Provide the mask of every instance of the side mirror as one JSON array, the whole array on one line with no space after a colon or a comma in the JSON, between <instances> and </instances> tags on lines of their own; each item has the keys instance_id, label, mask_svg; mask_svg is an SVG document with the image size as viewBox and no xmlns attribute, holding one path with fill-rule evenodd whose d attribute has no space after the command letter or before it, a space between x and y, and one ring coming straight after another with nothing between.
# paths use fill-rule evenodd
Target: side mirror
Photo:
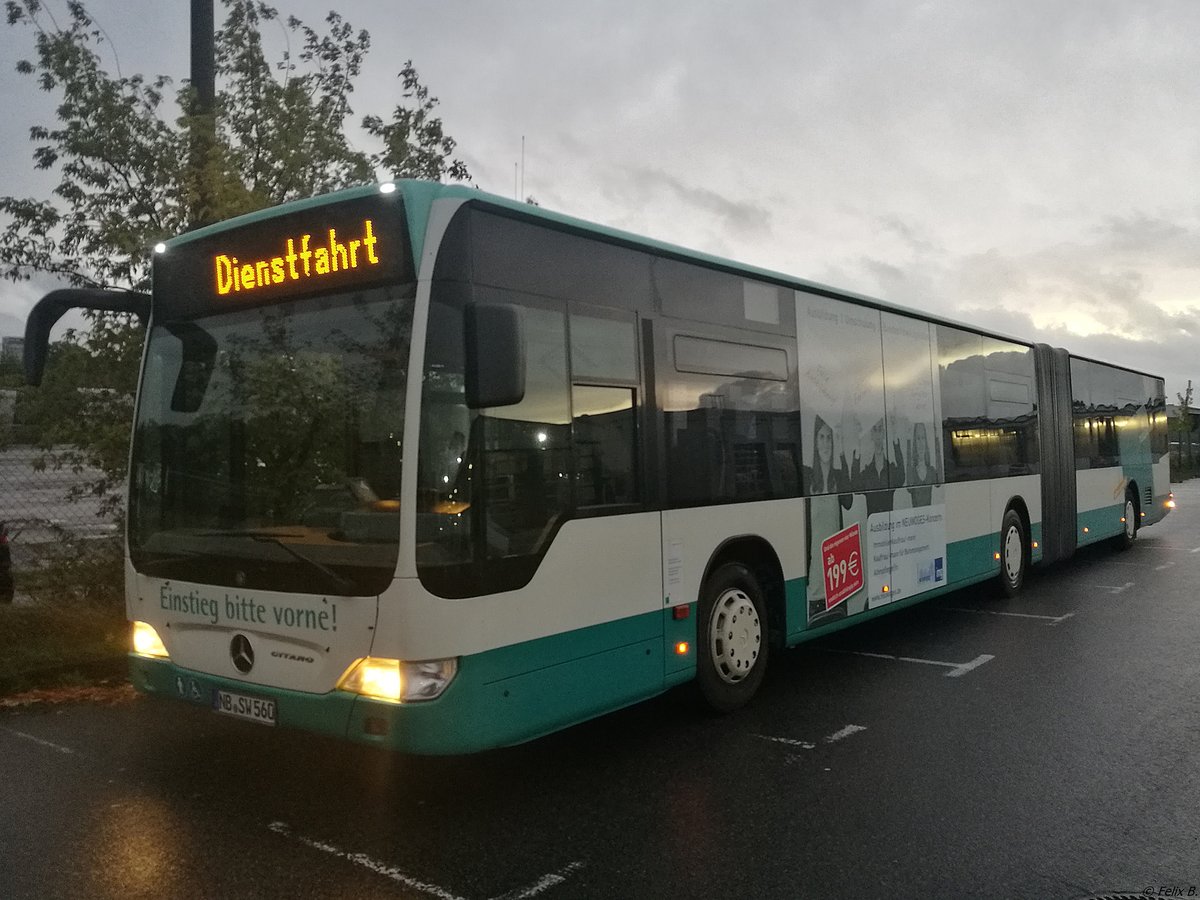
<instances>
[{"instance_id":1,"label":"side mirror","mask_svg":"<svg viewBox=\"0 0 1200 900\"><path fill-rule=\"evenodd\" d=\"M42 297L31 310L26 323L23 361L27 385L40 386L44 371L48 349L50 331L55 323L70 309L79 308L135 314L145 327L150 314L151 297L147 294L104 289L57 289Z\"/></svg>"},{"instance_id":2,"label":"side mirror","mask_svg":"<svg viewBox=\"0 0 1200 900\"><path fill-rule=\"evenodd\" d=\"M211 334L193 323L180 323L165 326L181 343L182 351L181 368L173 390L170 409L177 412L194 413L199 409L210 382L218 349L216 341Z\"/></svg>"},{"instance_id":3,"label":"side mirror","mask_svg":"<svg viewBox=\"0 0 1200 900\"><path fill-rule=\"evenodd\" d=\"M525 345L522 314L519 307L507 304L471 305L465 307L465 385L467 406L472 409L507 406L521 402L525 394Z\"/></svg>"}]
</instances>

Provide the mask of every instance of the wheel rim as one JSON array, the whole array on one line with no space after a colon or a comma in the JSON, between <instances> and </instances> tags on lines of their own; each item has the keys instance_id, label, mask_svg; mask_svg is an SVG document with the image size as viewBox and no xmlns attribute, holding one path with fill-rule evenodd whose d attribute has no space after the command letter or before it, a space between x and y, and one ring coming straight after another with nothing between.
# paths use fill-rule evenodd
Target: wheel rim
<instances>
[{"instance_id":1,"label":"wheel rim","mask_svg":"<svg viewBox=\"0 0 1200 900\"><path fill-rule=\"evenodd\" d=\"M1023 550L1020 530L1014 526L1009 528L1005 535L1004 554L1005 573L1009 583L1015 584L1020 576L1023 564Z\"/></svg>"},{"instance_id":2,"label":"wheel rim","mask_svg":"<svg viewBox=\"0 0 1200 900\"><path fill-rule=\"evenodd\" d=\"M710 620L709 643L711 658L716 672L723 681L730 684L738 683L750 674L757 661L761 644L761 622L753 601L743 590L732 588L723 593L717 600Z\"/></svg>"},{"instance_id":3,"label":"wheel rim","mask_svg":"<svg viewBox=\"0 0 1200 900\"><path fill-rule=\"evenodd\" d=\"M1124 519L1125 519L1124 526L1125 535L1127 539L1133 539L1135 535L1136 523L1135 518L1136 514L1133 502L1130 498L1127 498L1125 506Z\"/></svg>"}]
</instances>

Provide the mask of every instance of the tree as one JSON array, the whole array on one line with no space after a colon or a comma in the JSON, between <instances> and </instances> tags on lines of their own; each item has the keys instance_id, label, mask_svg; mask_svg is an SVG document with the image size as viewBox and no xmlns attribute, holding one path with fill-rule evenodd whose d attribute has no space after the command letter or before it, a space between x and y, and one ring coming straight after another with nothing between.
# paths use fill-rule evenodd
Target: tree
<instances>
[{"instance_id":1,"label":"tree","mask_svg":"<svg viewBox=\"0 0 1200 900\"><path fill-rule=\"evenodd\" d=\"M1192 420L1191 409L1193 398L1193 382L1189 379L1184 393L1177 393L1179 405L1179 414L1172 426L1178 436L1180 449L1178 463L1179 469L1189 477L1194 470L1194 460L1192 440L1194 427ZM1183 449L1186 445L1187 456L1185 465L1183 457Z\"/></svg>"},{"instance_id":2,"label":"tree","mask_svg":"<svg viewBox=\"0 0 1200 900\"><path fill-rule=\"evenodd\" d=\"M370 114L360 121L365 133L383 145L372 153L357 149L345 131L354 112L349 102L371 40L332 11L321 32L256 0L223 0L226 18L216 35L217 92L214 122L196 115L193 88L185 85L168 103L169 77L111 75L102 64L112 42L82 2L68 2L62 26L42 0L5 0L8 25L31 29L35 55L16 66L59 99L55 125L32 128L34 167L59 173L51 199L0 197L0 276L16 281L41 273L75 286L143 291L149 289L149 247L200 222L214 221L275 204L373 180L379 175L461 180L470 177L435 112L437 104L409 61L399 73L402 99L388 121ZM90 313L90 332L69 334L57 352L64 365L43 398L26 400L26 414L44 420L42 446L69 445L75 449L48 456L51 466L98 466L106 476L90 489L104 493L124 481L132 395L142 338L140 329L126 316ZM267 22L280 24L289 48L275 64L269 63L260 31ZM182 166L204 134L211 135L200 166ZM108 389L80 393L79 387Z\"/></svg>"}]
</instances>

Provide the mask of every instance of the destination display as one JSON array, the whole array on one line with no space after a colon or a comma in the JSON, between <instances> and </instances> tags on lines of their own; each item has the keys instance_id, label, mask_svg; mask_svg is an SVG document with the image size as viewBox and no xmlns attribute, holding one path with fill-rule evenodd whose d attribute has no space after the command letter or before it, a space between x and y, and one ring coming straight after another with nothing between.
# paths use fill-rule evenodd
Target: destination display
<instances>
[{"instance_id":1,"label":"destination display","mask_svg":"<svg viewBox=\"0 0 1200 900\"><path fill-rule=\"evenodd\" d=\"M261 303L413 280L413 262L399 192L326 204L232 228L173 246L154 257L154 312L157 320L185 319Z\"/></svg>"}]
</instances>

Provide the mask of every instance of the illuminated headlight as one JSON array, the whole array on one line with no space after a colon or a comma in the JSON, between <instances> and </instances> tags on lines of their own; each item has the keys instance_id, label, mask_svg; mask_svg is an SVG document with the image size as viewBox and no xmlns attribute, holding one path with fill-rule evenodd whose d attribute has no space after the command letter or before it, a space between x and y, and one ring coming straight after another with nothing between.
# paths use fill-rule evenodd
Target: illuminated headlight
<instances>
[{"instance_id":1,"label":"illuminated headlight","mask_svg":"<svg viewBox=\"0 0 1200 900\"><path fill-rule=\"evenodd\" d=\"M134 652L145 656L161 658L168 658L169 655L162 641L154 627L145 622L135 620L132 624L132 647Z\"/></svg>"},{"instance_id":2,"label":"illuminated headlight","mask_svg":"<svg viewBox=\"0 0 1200 900\"><path fill-rule=\"evenodd\" d=\"M395 659L367 657L358 660L352 664L340 681L338 688L368 697L396 702L413 702L434 699L441 695L457 673L457 659L448 659L417 662L406 662Z\"/></svg>"}]
</instances>

